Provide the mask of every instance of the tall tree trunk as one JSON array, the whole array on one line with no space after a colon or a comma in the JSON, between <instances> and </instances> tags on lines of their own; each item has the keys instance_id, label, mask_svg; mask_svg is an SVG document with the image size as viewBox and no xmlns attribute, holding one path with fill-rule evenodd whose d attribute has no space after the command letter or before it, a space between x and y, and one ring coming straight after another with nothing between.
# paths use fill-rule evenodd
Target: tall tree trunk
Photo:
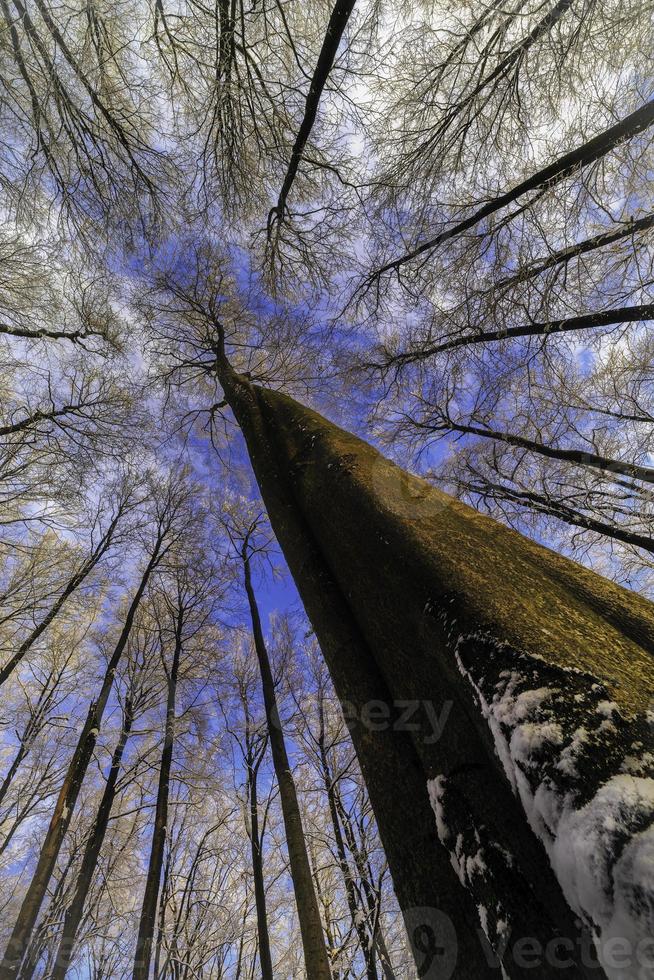
<instances>
[{"instance_id":1,"label":"tall tree trunk","mask_svg":"<svg viewBox=\"0 0 654 980\"><path fill-rule=\"evenodd\" d=\"M271 521L323 650L340 704L353 706L360 715L366 705L392 702L389 690L346 597L342 592L297 501L291 479L291 467L297 469L296 454L277 444L283 433L268 415L264 392L234 373L219 350L216 363L225 395L244 434L253 468ZM407 731L392 731L390 726L378 726L375 732L358 725L351 732L380 831L398 899L410 932L415 928L414 909L442 909L454 920L459 938L461 977L466 980L490 975L487 963L475 932L476 908L470 895L463 891L454 875L447 852L439 848L433 816L426 790L426 779L413 741ZM450 936L442 920L431 918L438 944L444 945ZM407 800L410 804L412 820L406 820Z\"/></svg>"},{"instance_id":2,"label":"tall tree trunk","mask_svg":"<svg viewBox=\"0 0 654 980\"><path fill-rule=\"evenodd\" d=\"M425 930L436 936L430 947L448 966L455 957L457 979L522 975L503 943L505 920L515 936L532 936L544 949L563 935L573 948L558 968L562 976L599 976L587 962L588 924L600 931L609 921L597 912L606 896L592 909L558 863L550 835L530 829L531 809L546 789L558 803L551 812L561 814L564 799L577 808L600 803L599 789L617 775L633 741L648 742L645 714L653 693L654 614L650 603L510 530L397 468L371 447L283 394L256 387L234 373L218 348L217 369L227 399L241 427L268 512L325 655L339 699L350 717L350 728L419 968L424 969ZM572 789L565 796L556 746L521 760L511 732L521 732L516 714L500 711L525 692L523 712L540 691L567 691L565 705L538 706L558 726L564 745L571 747L578 728L586 728L598 742L602 702L616 703L621 721L610 734L611 750L584 754ZM628 839L636 846L636 832L645 820L639 801L624 801ZM619 848L605 848L601 857L608 881L617 867ZM467 849L484 857L484 875L461 861ZM642 912L633 911L634 935L648 935ZM530 967L534 978L551 977L551 963ZM448 709L447 723L436 731L432 711ZM503 963L488 958L489 945L503 955ZM494 910L480 922L478 907Z\"/></svg>"},{"instance_id":3,"label":"tall tree trunk","mask_svg":"<svg viewBox=\"0 0 654 980\"><path fill-rule=\"evenodd\" d=\"M262 629L259 611L252 583L247 541L243 547L242 554L246 592L251 616L253 637L260 670L265 709L274 767L279 790L291 871L301 932L307 975L314 980L330 980L331 972L306 844L296 789L288 757L277 704L274 681Z\"/></svg>"},{"instance_id":4,"label":"tall tree trunk","mask_svg":"<svg viewBox=\"0 0 654 980\"><path fill-rule=\"evenodd\" d=\"M181 605L178 611L175 634L175 644L170 672L168 676L165 733L160 766L155 817L146 884L140 918L133 970L133 980L148 980L152 953L152 946L156 920L157 906L164 856L167 827L169 790L175 733L176 694L182 645L183 612Z\"/></svg>"},{"instance_id":5,"label":"tall tree trunk","mask_svg":"<svg viewBox=\"0 0 654 980\"><path fill-rule=\"evenodd\" d=\"M432 425L427 422L427 429L433 431L445 428L449 430L495 440L547 457L598 470L610 478L612 474L621 474L648 483L654 483L654 468L626 462L581 449L569 449L557 448L527 437L503 431L495 430L478 425L460 423L445 417Z\"/></svg>"},{"instance_id":6,"label":"tall tree trunk","mask_svg":"<svg viewBox=\"0 0 654 980\"><path fill-rule=\"evenodd\" d=\"M251 856L252 861L259 946L259 957L262 980L274 980L268 924L266 896L263 867L262 839L259 822L257 783L258 768L248 763Z\"/></svg>"},{"instance_id":7,"label":"tall tree trunk","mask_svg":"<svg viewBox=\"0 0 654 980\"><path fill-rule=\"evenodd\" d=\"M19 748L0 786L0 806L1 806L12 782L23 760L28 753L29 749L29 743L24 735L22 736Z\"/></svg>"},{"instance_id":8,"label":"tall tree trunk","mask_svg":"<svg viewBox=\"0 0 654 980\"><path fill-rule=\"evenodd\" d=\"M392 367L398 368L405 364L420 362L441 353L461 348L495 342L517 337L548 336L553 334L592 329L606 325L650 321L654 318L654 304L641 304L634 306L630 306L592 312L574 317L527 323L521 326L507 327L487 331L467 332L455 337L432 344L418 345L413 349L394 353L384 350L381 361L370 364L386 372Z\"/></svg>"},{"instance_id":9,"label":"tall tree trunk","mask_svg":"<svg viewBox=\"0 0 654 980\"><path fill-rule=\"evenodd\" d=\"M303 118L298 131L276 206L270 213L268 220L268 234L270 235L274 216L283 223L287 199L297 173L301 159L315 122L322 93L327 82L337 54L338 48L355 5L355 0L337 0L332 11L316 66L310 84L306 98Z\"/></svg>"},{"instance_id":10,"label":"tall tree trunk","mask_svg":"<svg viewBox=\"0 0 654 980\"><path fill-rule=\"evenodd\" d=\"M51 974L50 980L64 980L73 952L78 929L82 918L84 907L92 882L100 852L104 841L112 807L115 797L118 778L123 755L133 725L133 713L131 703L128 699L125 706L122 729L113 753L109 772L95 821L85 849L72 901L64 916L64 923L54 968Z\"/></svg>"},{"instance_id":11,"label":"tall tree trunk","mask_svg":"<svg viewBox=\"0 0 654 980\"><path fill-rule=\"evenodd\" d=\"M17 977L27 944L37 919L64 837L69 825L86 772L94 750L117 667L128 641L135 616L150 577L158 562L163 540L161 534L157 539L152 555L144 571L128 611L120 636L107 666L99 696L91 705L65 778L59 793L45 838L41 848L35 871L25 896L0 967L0 980L13 980Z\"/></svg>"}]
</instances>

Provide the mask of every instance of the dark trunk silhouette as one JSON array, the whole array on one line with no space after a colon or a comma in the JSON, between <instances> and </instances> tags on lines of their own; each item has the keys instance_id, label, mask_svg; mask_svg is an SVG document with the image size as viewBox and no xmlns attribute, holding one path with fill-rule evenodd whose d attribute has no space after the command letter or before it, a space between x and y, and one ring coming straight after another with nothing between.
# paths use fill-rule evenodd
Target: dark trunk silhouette
<instances>
[{"instance_id":1,"label":"dark trunk silhouette","mask_svg":"<svg viewBox=\"0 0 654 980\"><path fill-rule=\"evenodd\" d=\"M160 975L160 967L166 916L166 908L168 897L168 884L171 871L171 854L169 849L163 872L163 876L159 895L158 904L157 938L153 966L153 977L157 980Z\"/></svg>"},{"instance_id":2,"label":"dark trunk silhouette","mask_svg":"<svg viewBox=\"0 0 654 980\"><path fill-rule=\"evenodd\" d=\"M654 483L654 468L618 460L585 450L557 448L526 437L477 425L460 423L444 416L442 421L432 424L426 421L424 429L435 431L439 429L445 429L495 440L551 458L598 470L608 475L621 474L648 483Z\"/></svg>"},{"instance_id":3,"label":"dark trunk silhouette","mask_svg":"<svg viewBox=\"0 0 654 980\"><path fill-rule=\"evenodd\" d=\"M648 230L654 226L654 214L649 214L641 218L624 222L616 230L602 232L566 247L555 251L546 257L524 266L515 273L494 284L493 289L502 290L514 285L528 281L545 271L558 265L565 265L573 259L627 238L633 238L641 232Z\"/></svg>"},{"instance_id":4,"label":"dark trunk silhouette","mask_svg":"<svg viewBox=\"0 0 654 980\"><path fill-rule=\"evenodd\" d=\"M24 431L31 428L41 422L49 422L76 412L85 406L72 404L70 405L64 405L60 408L45 412L39 410L19 421L5 426L0 426L0 437L13 434Z\"/></svg>"},{"instance_id":5,"label":"dark trunk silhouette","mask_svg":"<svg viewBox=\"0 0 654 980\"><path fill-rule=\"evenodd\" d=\"M528 491L492 481L480 475L477 482L458 480L459 488L489 499L511 501L542 514L553 517L569 525L592 531L637 547L654 554L654 539L642 533L627 530L619 524L601 520L569 505L565 500L532 491ZM630 519L635 515L631 514Z\"/></svg>"},{"instance_id":6,"label":"dark trunk silhouette","mask_svg":"<svg viewBox=\"0 0 654 980\"><path fill-rule=\"evenodd\" d=\"M430 239L423 242L408 252L384 264L369 276L368 282L372 282L386 272L397 270L408 262L458 236L531 191L541 191L557 184L578 170L600 159L616 147L652 126L654 122L654 99L582 145L564 154L547 166L536 172L507 191L499 195L475 211L471 215Z\"/></svg>"},{"instance_id":7,"label":"dark trunk silhouette","mask_svg":"<svg viewBox=\"0 0 654 980\"><path fill-rule=\"evenodd\" d=\"M303 118L296 138L276 206L271 211L268 218L268 235L271 235L274 219L283 222L287 199L297 173L301 159L315 122L321 96L334 63L338 48L355 5L355 0L337 0L332 11L323 43L306 98Z\"/></svg>"},{"instance_id":8,"label":"dark trunk silhouette","mask_svg":"<svg viewBox=\"0 0 654 980\"><path fill-rule=\"evenodd\" d=\"M32 980L33 976L43 959L43 954L46 953L43 975L47 977L53 949L50 939L56 924L60 921L68 879L75 859L75 853L71 852L55 886L48 909L35 931L20 971L18 980Z\"/></svg>"},{"instance_id":9,"label":"dark trunk silhouette","mask_svg":"<svg viewBox=\"0 0 654 980\"><path fill-rule=\"evenodd\" d=\"M53 701L58 683L61 678L61 672L55 675L55 670L51 671L41 689L38 700L31 710L30 717L28 722L19 738L20 742L18 750L7 771L0 787L0 807L21 764L28 754L35 738L44 722L49 708Z\"/></svg>"},{"instance_id":10,"label":"dark trunk silhouette","mask_svg":"<svg viewBox=\"0 0 654 980\"><path fill-rule=\"evenodd\" d=\"M427 141L425 148L421 148L422 152L431 147L437 147L461 112L473 102L475 98L487 88L510 74L512 68L521 62L531 47L543 36L552 30L557 23L568 11L575 0L558 0L547 13L534 27L506 56L502 58L493 70L487 75L451 109L443 113L443 117Z\"/></svg>"},{"instance_id":11,"label":"dark trunk silhouette","mask_svg":"<svg viewBox=\"0 0 654 980\"><path fill-rule=\"evenodd\" d=\"M385 980L395 980L395 975L391 965L390 958L376 914L378 910L379 896L376 892L372 879L372 872L367 855L358 844L352 818L344 806L338 785L334 785L334 794L333 792L336 812L341 824L346 843L354 862L360 887L367 906L367 915L370 922L374 924L372 936L374 947L378 954L384 973Z\"/></svg>"},{"instance_id":12,"label":"dark trunk silhouette","mask_svg":"<svg viewBox=\"0 0 654 980\"><path fill-rule=\"evenodd\" d=\"M600 311L565 319L529 323L525 325L475 333L464 334L438 343L395 354L389 352L381 362L370 365L385 370L392 366L396 366L423 361L437 354L461 348L500 341L508 338L538 336L548 336L552 334L570 332L629 322L637 322L654 319L654 304L643 304Z\"/></svg>"},{"instance_id":13,"label":"dark trunk silhouette","mask_svg":"<svg viewBox=\"0 0 654 980\"><path fill-rule=\"evenodd\" d=\"M78 343L82 340L91 336L105 336L104 332L100 330L60 331L55 329L41 328L37 327L33 328L25 328L0 322L0 334L23 338L44 339L67 340L73 343Z\"/></svg>"},{"instance_id":14,"label":"dark trunk silhouette","mask_svg":"<svg viewBox=\"0 0 654 980\"><path fill-rule=\"evenodd\" d=\"M367 980L379 980L374 958L374 944L369 942L369 933L366 924L366 917L357 898L353 877L348 861L339 814L336 803L335 785L327 751L324 722L324 706L321 699L319 706L319 717L320 727L317 741L324 786L327 798L338 862L343 878L347 901L353 928L356 933L364 960Z\"/></svg>"}]
</instances>

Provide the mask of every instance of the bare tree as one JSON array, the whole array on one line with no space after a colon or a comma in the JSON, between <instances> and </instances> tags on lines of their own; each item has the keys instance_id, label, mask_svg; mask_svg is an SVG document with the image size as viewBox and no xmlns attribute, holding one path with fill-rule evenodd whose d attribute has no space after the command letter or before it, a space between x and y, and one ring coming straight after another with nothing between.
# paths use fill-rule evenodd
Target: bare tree
<instances>
[{"instance_id":1,"label":"bare tree","mask_svg":"<svg viewBox=\"0 0 654 980\"><path fill-rule=\"evenodd\" d=\"M115 673L127 644L134 619L152 574L165 558L177 535L181 532L180 516L187 494L186 488L171 484L154 503L154 524L148 559L133 597L126 611L125 620L106 668L98 696L91 704L56 802L50 823L41 848L35 871L19 912L0 970L0 976L7 979L18 976L28 940L34 926L65 834L68 828L102 723L103 716L113 684Z\"/></svg>"}]
</instances>

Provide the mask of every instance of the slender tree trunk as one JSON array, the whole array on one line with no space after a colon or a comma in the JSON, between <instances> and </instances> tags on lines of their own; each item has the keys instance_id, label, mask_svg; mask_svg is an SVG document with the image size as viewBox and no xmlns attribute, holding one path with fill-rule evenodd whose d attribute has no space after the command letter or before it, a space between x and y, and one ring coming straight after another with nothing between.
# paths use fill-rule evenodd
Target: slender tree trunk
<instances>
[{"instance_id":1,"label":"slender tree trunk","mask_svg":"<svg viewBox=\"0 0 654 980\"><path fill-rule=\"evenodd\" d=\"M168 677L165 733L161 759L155 817L146 884L140 918L133 970L133 980L148 980L150 969L158 899L164 855L167 827L169 790L175 733L176 695L182 644L183 613L180 607L177 617L174 652L170 672Z\"/></svg>"},{"instance_id":2,"label":"slender tree trunk","mask_svg":"<svg viewBox=\"0 0 654 980\"><path fill-rule=\"evenodd\" d=\"M268 925L266 897L263 867L262 839L259 824L257 781L258 769L248 764L250 820L250 833L251 851L259 944L259 957L262 980L274 980Z\"/></svg>"},{"instance_id":3,"label":"slender tree trunk","mask_svg":"<svg viewBox=\"0 0 654 980\"><path fill-rule=\"evenodd\" d=\"M505 289L518 283L522 283L535 277L548 269L560 264L566 265L573 259L625 238L633 238L642 231L649 230L654 224L654 214L648 214L642 218L625 222L613 231L603 231L594 236L553 252L546 257L518 268L517 272L495 283L493 288L497 290Z\"/></svg>"},{"instance_id":4,"label":"slender tree trunk","mask_svg":"<svg viewBox=\"0 0 654 980\"><path fill-rule=\"evenodd\" d=\"M0 787L0 806L1 806L18 769L29 750L28 743L23 736L18 750L10 766Z\"/></svg>"},{"instance_id":5,"label":"slender tree trunk","mask_svg":"<svg viewBox=\"0 0 654 980\"><path fill-rule=\"evenodd\" d=\"M342 827L347 845L352 856L366 901L368 919L374 923L379 901L379 897L372 881L372 874L366 856L358 845L356 834L349 815L346 811L337 785L333 786L334 807ZM377 927L372 929L372 939L379 956L386 980L395 980L395 976L381 930L377 919Z\"/></svg>"},{"instance_id":6,"label":"slender tree trunk","mask_svg":"<svg viewBox=\"0 0 654 980\"><path fill-rule=\"evenodd\" d=\"M17 977L28 942L36 921L66 832L98 737L104 713L113 683L115 673L129 638L135 616L150 577L158 561L163 539L159 536L131 603L119 638L107 667L99 696L91 705L65 778L59 793L40 853L35 871L25 896L0 967L0 980L13 980Z\"/></svg>"},{"instance_id":7,"label":"slender tree trunk","mask_svg":"<svg viewBox=\"0 0 654 980\"><path fill-rule=\"evenodd\" d=\"M423 346L419 345L414 349L401 352L385 354L380 362L371 365L379 368L385 372L392 367L400 367L405 364L420 362L441 353L464 347L480 345L518 337L547 336L557 333L573 332L597 328L608 325L650 321L654 318L654 303L596 311L569 318L527 323L517 327L505 327L495 330L464 333L451 339Z\"/></svg>"},{"instance_id":8,"label":"slender tree trunk","mask_svg":"<svg viewBox=\"0 0 654 980\"><path fill-rule=\"evenodd\" d=\"M302 938L307 975L314 980L330 980L331 975L322 926L305 839L298 799L288 757L277 704L273 677L262 628L258 606L252 584L247 542L242 551L246 592L250 610L254 642L260 669L265 708L274 767L279 789L290 865Z\"/></svg>"},{"instance_id":9,"label":"slender tree trunk","mask_svg":"<svg viewBox=\"0 0 654 980\"><path fill-rule=\"evenodd\" d=\"M268 231L270 236L273 216L276 215L279 221L283 222L287 199L296 176L302 156L314 124L323 90L328 80L342 38L355 5L355 0L336 0L330 18L323 43L306 98L303 118L295 141L288 166L275 208L271 212L268 219Z\"/></svg>"},{"instance_id":10,"label":"slender tree trunk","mask_svg":"<svg viewBox=\"0 0 654 980\"><path fill-rule=\"evenodd\" d=\"M243 968L244 939L247 916L247 904L246 902L241 924L241 932L239 940L238 956L237 961L235 975L235 980L240 980Z\"/></svg>"},{"instance_id":11,"label":"slender tree trunk","mask_svg":"<svg viewBox=\"0 0 654 980\"><path fill-rule=\"evenodd\" d=\"M570 506L562 499L512 487L506 484L496 483L483 476L478 476L479 483L458 480L459 488L492 500L505 500L513 502L542 514L553 517L571 526L595 531L605 536L634 546L654 554L654 539L650 536L627 530L622 525L609 523L577 510Z\"/></svg>"},{"instance_id":12,"label":"slender tree trunk","mask_svg":"<svg viewBox=\"0 0 654 980\"><path fill-rule=\"evenodd\" d=\"M73 405L64 405L59 409L55 409L50 412L37 411L32 415L25 418L18 422L0 427L0 437L17 433L28 429L42 421L51 421L74 412L79 406Z\"/></svg>"},{"instance_id":13,"label":"slender tree trunk","mask_svg":"<svg viewBox=\"0 0 654 980\"><path fill-rule=\"evenodd\" d=\"M115 797L118 778L123 755L133 725L133 714L130 700L126 703L122 729L113 753L108 777L92 830L86 845L72 901L64 916L64 923L54 968L51 974L50 980L63 980L69 967L86 900L91 886L99 855L104 841L112 807Z\"/></svg>"},{"instance_id":14,"label":"slender tree trunk","mask_svg":"<svg viewBox=\"0 0 654 980\"><path fill-rule=\"evenodd\" d=\"M507 715L502 726L493 715L499 698L511 699L514 682L520 691L565 690L565 708L551 707L566 745L580 727L596 731L603 701L615 703L622 719L610 736L612 750L594 754L577 773L574 800L595 802L601 786L618 774L633 741L647 742L646 714L654 693L651 652L654 647L654 613L650 603L520 535L394 466L368 445L284 395L252 385L232 371L218 347L216 365L225 396L239 422L268 512L323 650L339 698L345 709L419 970L425 968L425 934L431 932L430 949L463 980L523 974L502 943L501 916L506 915L513 935L533 937L543 948L563 935L572 948L558 970L562 977L596 977L602 973L585 959L589 938L577 910L595 922L583 896L564 898L550 836L533 831L528 819L530 801L546 788L564 799L556 746L522 770L514 760ZM634 840L644 817L636 800L625 803L629 839ZM468 864L457 861L483 852L486 873L467 875ZM602 855L609 881L621 850L606 848ZM484 922L491 935L484 937L477 907L503 910ZM551 964L543 962L530 969L534 978L551 979ZM633 927L639 936L645 928L635 909Z\"/></svg>"}]
</instances>

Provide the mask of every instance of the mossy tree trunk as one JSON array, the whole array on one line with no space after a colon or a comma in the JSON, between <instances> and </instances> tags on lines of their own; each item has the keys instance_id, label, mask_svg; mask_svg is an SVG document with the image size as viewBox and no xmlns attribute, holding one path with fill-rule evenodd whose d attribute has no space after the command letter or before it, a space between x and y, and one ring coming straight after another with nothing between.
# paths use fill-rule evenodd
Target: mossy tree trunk
<instances>
[{"instance_id":1,"label":"mossy tree trunk","mask_svg":"<svg viewBox=\"0 0 654 980\"><path fill-rule=\"evenodd\" d=\"M218 359L218 371L226 398L242 430L269 516L321 645L353 737L420 972L426 973L425 958L441 957L441 975L465 979L525 972L506 951L507 936L532 939L544 951L564 939L567 956L557 958L557 976L601 976L588 953L588 925L600 932L602 925L574 892L549 849L547 833L533 833L529 803L545 779L560 787L559 753L546 745L540 758L512 759L511 736L520 715L500 717L495 709L508 704L527 710L536 692L564 692L537 710L562 730L558 749L571 746L579 729L591 730L591 750L567 785L567 802L580 811L619 770L633 743L645 739L644 718L652 692L651 654L654 647L654 617L650 603L493 521L396 467L370 446L282 394L253 386ZM620 714L611 735L597 723L608 698ZM552 963L529 963L532 977L551 977ZM643 827L637 806L625 822L634 834ZM609 876L616 863L608 853L605 866Z\"/></svg>"}]
</instances>

